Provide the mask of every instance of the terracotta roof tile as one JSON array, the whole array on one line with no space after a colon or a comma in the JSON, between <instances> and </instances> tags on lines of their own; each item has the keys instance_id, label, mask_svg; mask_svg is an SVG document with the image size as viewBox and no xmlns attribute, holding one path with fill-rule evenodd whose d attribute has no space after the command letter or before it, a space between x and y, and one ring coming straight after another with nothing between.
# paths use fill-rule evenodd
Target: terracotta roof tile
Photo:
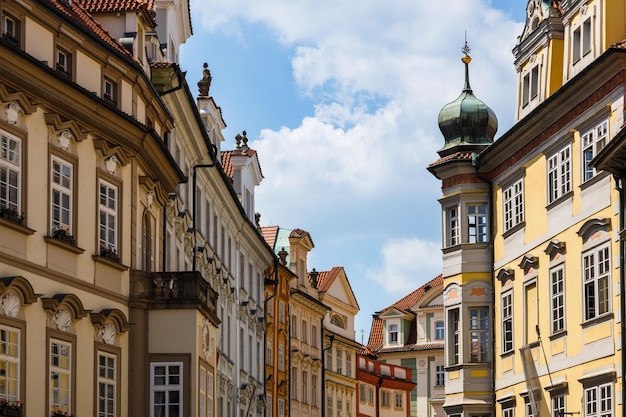
<instances>
[{"instance_id":1,"label":"terracotta roof tile","mask_svg":"<svg viewBox=\"0 0 626 417\"><path fill-rule=\"evenodd\" d=\"M256 157L257 155L256 151L251 149L244 149L244 147L233 150L221 151L222 162L221 163L225 173L232 179L234 175L234 169L232 165L232 157L243 156L252 157ZM259 171L261 169L259 163ZM261 174L262 177L262 171Z\"/></svg>"},{"instance_id":2,"label":"terracotta roof tile","mask_svg":"<svg viewBox=\"0 0 626 417\"><path fill-rule=\"evenodd\" d=\"M443 275L440 274L401 299L380 311L373 316L367 347L377 352L382 352L383 336L383 321L379 316L380 313L391 309L397 309L411 314L415 313L409 309L417 304L422 297L432 288L443 284ZM414 346L421 346L424 344L416 344L417 336L416 322L413 320L407 342L404 346L394 347L395 350L419 350ZM392 348L385 348L386 351Z\"/></svg>"},{"instance_id":3,"label":"terracotta roof tile","mask_svg":"<svg viewBox=\"0 0 626 417\"><path fill-rule=\"evenodd\" d=\"M61 0L48 0L50 4L75 21L79 25L91 32L110 46L117 50L119 52L137 62L131 53L118 42L119 41L99 23L95 20L91 14L81 6L80 2L73 1L69 5Z\"/></svg>"},{"instance_id":4,"label":"terracotta roof tile","mask_svg":"<svg viewBox=\"0 0 626 417\"><path fill-rule=\"evenodd\" d=\"M399 351L418 351L423 350L444 349L444 342L431 342L433 343L411 344L407 344L400 346L385 347L379 349L375 351L378 353L390 352Z\"/></svg>"},{"instance_id":5,"label":"terracotta roof tile","mask_svg":"<svg viewBox=\"0 0 626 417\"><path fill-rule=\"evenodd\" d=\"M128 11L137 11L142 12L150 24L154 27L156 26L156 4L154 0L74 0L81 4L86 10L93 14L100 13L114 13Z\"/></svg>"},{"instance_id":6,"label":"terracotta roof tile","mask_svg":"<svg viewBox=\"0 0 626 417\"><path fill-rule=\"evenodd\" d=\"M326 292L330 287L343 268L338 266L334 266L330 271L323 271L319 272L318 281L318 288L319 292Z\"/></svg>"},{"instance_id":7,"label":"terracotta roof tile","mask_svg":"<svg viewBox=\"0 0 626 417\"><path fill-rule=\"evenodd\" d=\"M277 237L279 229L279 226L264 226L262 227L261 228L261 232L264 239L267 243L272 249L275 249L275 244Z\"/></svg>"},{"instance_id":8,"label":"terracotta roof tile","mask_svg":"<svg viewBox=\"0 0 626 417\"><path fill-rule=\"evenodd\" d=\"M466 160L471 160L474 153L472 152L458 152L451 154L441 158L436 161L429 164L429 167L431 167L443 164L447 162L453 161Z\"/></svg>"},{"instance_id":9,"label":"terracotta roof tile","mask_svg":"<svg viewBox=\"0 0 626 417\"><path fill-rule=\"evenodd\" d=\"M290 237L297 238L301 238L310 237L309 233L307 231L300 229L293 229L290 235Z\"/></svg>"}]
</instances>

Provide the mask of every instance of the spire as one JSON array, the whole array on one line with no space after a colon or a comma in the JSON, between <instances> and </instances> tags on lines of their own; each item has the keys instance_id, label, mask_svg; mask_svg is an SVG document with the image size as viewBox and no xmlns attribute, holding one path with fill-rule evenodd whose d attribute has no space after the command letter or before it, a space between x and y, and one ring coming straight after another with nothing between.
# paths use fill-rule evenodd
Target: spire
<instances>
[{"instance_id":1,"label":"spire","mask_svg":"<svg viewBox=\"0 0 626 417\"><path fill-rule=\"evenodd\" d=\"M438 152L442 157L459 151L472 152L478 152L492 143L497 129L497 119L493 111L483 102L474 96L469 81L469 64L471 60L469 54L470 50L466 39L464 47L460 50L464 53L461 60L465 66L465 77L464 86L460 96L454 101L444 106L439 114L438 123L445 140L445 146Z\"/></svg>"}]
</instances>

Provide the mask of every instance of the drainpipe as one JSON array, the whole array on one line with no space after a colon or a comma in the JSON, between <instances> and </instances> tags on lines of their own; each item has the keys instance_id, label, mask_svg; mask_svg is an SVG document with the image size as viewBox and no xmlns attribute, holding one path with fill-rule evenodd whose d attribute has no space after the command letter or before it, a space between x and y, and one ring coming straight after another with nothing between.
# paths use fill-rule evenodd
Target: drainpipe
<instances>
[{"instance_id":1,"label":"drainpipe","mask_svg":"<svg viewBox=\"0 0 626 417\"><path fill-rule=\"evenodd\" d=\"M383 378L379 376L378 382L376 386L376 396L375 401L376 411L375 415L376 417L380 417L380 399L379 401L380 395L380 390L382 386L383 382Z\"/></svg>"},{"instance_id":2,"label":"drainpipe","mask_svg":"<svg viewBox=\"0 0 626 417\"><path fill-rule=\"evenodd\" d=\"M198 164L193 166L192 183L192 201L193 209L192 207L193 216L192 220L193 234L193 256L192 271L196 271L197 245L197 240L196 236L197 226L197 206L196 201L197 173L197 169L204 168L210 168L215 166L216 162L216 154L215 145L212 145L209 149L209 155L212 161L210 164Z\"/></svg>"},{"instance_id":3,"label":"drainpipe","mask_svg":"<svg viewBox=\"0 0 626 417\"><path fill-rule=\"evenodd\" d=\"M266 318L268 315L267 307L269 302L276 295L278 284L278 259L274 257L274 271L268 275L275 275L274 280L268 279L264 279L264 288L266 283L270 285L274 285L274 291L268 298L264 300L264 308ZM263 362L263 369L265 368L266 364L267 330L263 334L263 352L262 356ZM263 374L263 385L265 386L267 376L266 376L264 371ZM263 413L264 417L267 413L267 407L265 407ZM272 402L275 397L273 389L272 392ZM273 311L272 313L272 317L276 317ZM267 399L267 395L264 391L265 399ZM272 354L273 356L275 351L273 347ZM276 363L275 362L272 357L272 364ZM267 320L265 323L266 330L267 328ZM273 411L273 404L270 404L270 405ZM276 379L274 379L274 384L276 383ZM272 365L273 368L276 365ZM276 344L276 349L278 347Z\"/></svg>"},{"instance_id":4,"label":"drainpipe","mask_svg":"<svg viewBox=\"0 0 626 417\"><path fill-rule=\"evenodd\" d=\"M490 266L491 282L492 287L491 296L492 313L490 318L491 326L491 361L492 403L492 409L491 413L494 417L496 414L495 371L495 361L493 360L495 352L495 325L494 321L495 313L495 272L493 267L495 256L494 247L493 224L494 211L493 208L493 189L491 181L481 176L479 171L480 167L480 161L478 153L472 153L472 164L475 170L476 177L488 185L488 212L489 214L487 218L488 223L490 256L489 262Z\"/></svg>"},{"instance_id":5,"label":"drainpipe","mask_svg":"<svg viewBox=\"0 0 626 417\"><path fill-rule=\"evenodd\" d=\"M326 394L325 377L326 371L325 356L325 352L331 348L334 340L334 334L329 334L329 346L325 348L323 346L324 341L323 337L324 337L323 317L320 321L321 334L322 350L322 376L321 374L322 390L321 392L322 396L321 412L321 417L325 417L326 405L326 397L325 392Z\"/></svg>"},{"instance_id":6,"label":"drainpipe","mask_svg":"<svg viewBox=\"0 0 626 417\"><path fill-rule=\"evenodd\" d=\"M621 339L621 354L622 398L626 398L626 382L625 378L626 370L626 298L624 280L626 277L624 258L625 243L624 242L624 220L625 198L622 180L618 177L614 175L615 187L619 194L619 231L620 235L619 246L619 259L620 295L620 317ZM621 407L625 407L623 403Z\"/></svg>"}]
</instances>

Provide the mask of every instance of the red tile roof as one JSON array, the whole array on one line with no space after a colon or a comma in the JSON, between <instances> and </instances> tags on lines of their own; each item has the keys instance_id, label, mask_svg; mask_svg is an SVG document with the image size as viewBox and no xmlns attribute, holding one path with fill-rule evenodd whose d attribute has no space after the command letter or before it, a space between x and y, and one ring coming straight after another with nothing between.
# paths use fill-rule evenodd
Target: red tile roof
<instances>
[{"instance_id":1,"label":"red tile roof","mask_svg":"<svg viewBox=\"0 0 626 417\"><path fill-rule=\"evenodd\" d=\"M95 20L91 14L81 6L80 2L72 1L69 5L65 2L61 0L49 0L49 4L53 5L57 9L75 21L78 25L91 32L97 37L119 52L137 62L131 53L118 42L119 41L99 23Z\"/></svg>"},{"instance_id":2,"label":"red tile roof","mask_svg":"<svg viewBox=\"0 0 626 417\"><path fill-rule=\"evenodd\" d=\"M458 152L451 154L441 158L436 161L429 164L429 167L432 167L440 165L446 163L446 162L464 160L471 160L473 156L474 152Z\"/></svg>"},{"instance_id":3,"label":"red tile roof","mask_svg":"<svg viewBox=\"0 0 626 417\"><path fill-rule=\"evenodd\" d=\"M280 226L264 226L262 227L261 228L261 232L264 239L267 243L272 249L275 249L275 243L278 235L279 227Z\"/></svg>"},{"instance_id":4,"label":"red tile roof","mask_svg":"<svg viewBox=\"0 0 626 417\"><path fill-rule=\"evenodd\" d=\"M320 271L318 278L318 288L319 292L324 292L328 291L328 290L343 268L344 267L336 266L329 271Z\"/></svg>"},{"instance_id":5,"label":"red tile roof","mask_svg":"<svg viewBox=\"0 0 626 417\"><path fill-rule=\"evenodd\" d=\"M222 151L221 154L221 164L225 173L229 178L233 179L234 173L234 169L232 163L232 157L242 156L253 157L257 155L256 151L251 149L244 149L243 147L234 150Z\"/></svg>"},{"instance_id":6,"label":"red tile roof","mask_svg":"<svg viewBox=\"0 0 626 417\"><path fill-rule=\"evenodd\" d=\"M391 347L383 348L383 320L379 317L380 313L384 312L390 309L396 309L414 315L414 312L410 309L416 305L423 296L429 293L430 289L443 284L443 275L438 275L406 296L380 311L373 316L369 339L367 344L368 348L376 352L389 351L422 350L425 345L439 345L438 343L420 344L416 343L417 337L416 320L412 320L410 332L408 336L407 341L404 345ZM425 349L432 349L440 347L425 347Z\"/></svg>"},{"instance_id":7,"label":"red tile roof","mask_svg":"<svg viewBox=\"0 0 626 417\"><path fill-rule=\"evenodd\" d=\"M80 3L85 9L94 14L99 13L113 13L129 11L135 11L142 12L146 18L146 19L154 28L156 25L156 4L154 0L73 0Z\"/></svg>"},{"instance_id":8,"label":"red tile roof","mask_svg":"<svg viewBox=\"0 0 626 417\"><path fill-rule=\"evenodd\" d=\"M300 229L293 229L289 237L292 238L301 238L310 237L309 233L307 231Z\"/></svg>"}]
</instances>

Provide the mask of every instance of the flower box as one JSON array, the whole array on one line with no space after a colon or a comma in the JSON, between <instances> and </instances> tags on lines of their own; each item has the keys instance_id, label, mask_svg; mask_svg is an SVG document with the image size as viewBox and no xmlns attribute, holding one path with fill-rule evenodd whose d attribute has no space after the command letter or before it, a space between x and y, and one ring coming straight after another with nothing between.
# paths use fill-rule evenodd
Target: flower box
<instances>
[{"instance_id":1,"label":"flower box","mask_svg":"<svg viewBox=\"0 0 626 417\"><path fill-rule=\"evenodd\" d=\"M23 225L24 221L24 216L19 214L16 210L7 207L3 207L1 208L0 209L0 217L17 224L22 225Z\"/></svg>"},{"instance_id":2,"label":"flower box","mask_svg":"<svg viewBox=\"0 0 626 417\"><path fill-rule=\"evenodd\" d=\"M107 248L101 245L100 250L100 256L109 260L120 263L120 257L117 253L115 249Z\"/></svg>"},{"instance_id":3,"label":"flower box","mask_svg":"<svg viewBox=\"0 0 626 417\"><path fill-rule=\"evenodd\" d=\"M53 232L51 237L58 240L71 245L75 245L76 243L74 238L73 235L69 234L65 229L58 229Z\"/></svg>"}]
</instances>

